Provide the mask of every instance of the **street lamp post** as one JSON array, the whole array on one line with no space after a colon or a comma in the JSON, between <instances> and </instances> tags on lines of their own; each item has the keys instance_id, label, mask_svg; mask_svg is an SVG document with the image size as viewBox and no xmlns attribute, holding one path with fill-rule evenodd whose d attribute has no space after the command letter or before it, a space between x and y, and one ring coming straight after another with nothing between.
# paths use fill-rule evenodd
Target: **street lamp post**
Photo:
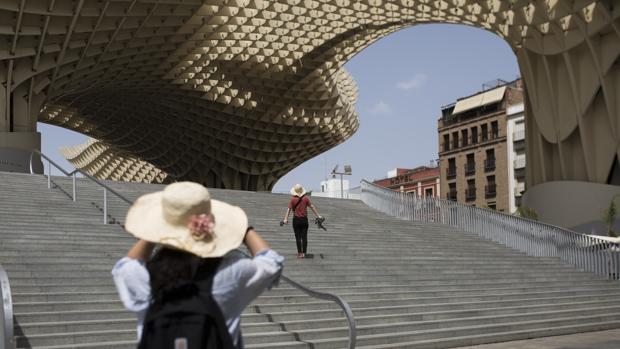
<instances>
[{"instance_id":1,"label":"street lamp post","mask_svg":"<svg viewBox=\"0 0 620 349\"><path fill-rule=\"evenodd\" d=\"M332 175L340 175L341 193L341 198L344 198L343 179L343 175L350 175L352 174L352 170L350 165L345 165L344 168L344 172L337 172L338 166L340 165L336 165L332 171Z\"/></svg>"}]
</instances>

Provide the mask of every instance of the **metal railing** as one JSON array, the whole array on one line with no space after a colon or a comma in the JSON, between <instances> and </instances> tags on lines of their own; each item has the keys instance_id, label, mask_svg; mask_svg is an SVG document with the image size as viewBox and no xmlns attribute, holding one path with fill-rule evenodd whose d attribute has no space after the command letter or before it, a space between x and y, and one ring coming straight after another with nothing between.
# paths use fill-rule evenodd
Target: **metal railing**
<instances>
[{"instance_id":1,"label":"metal railing","mask_svg":"<svg viewBox=\"0 0 620 349\"><path fill-rule=\"evenodd\" d=\"M103 223L108 225L108 203L107 192L110 192L131 206L133 202L97 179L79 169L69 172L62 168L47 156L38 150L33 150L30 155L29 164L31 174L34 174L33 163L34 155L36 154L40 156L48 162L47 181L48 189L52 190L51 183L51 169L52 165L62 173L67 176L72 178L72 200L77 202L76 181L76 174L79 173L81 174L103 188Z\"/></svg>"},{"instance_id":2,"label":"metal railing","mask_svg":"<svg viewBox=\"0 0 620 349\"><path fill-rule=\"evenodd\" d=\"M490 171L495 169L496 167L496 159L494 158L488 158L484 160L484 163L485 171Z\"/></svg>"},{"instance_id":3,"label":"metal railing","mask_svg":"<svg viewBox=\"0 0 620 349\"><path fill-rule=\"evenodd\" d=\"M356 329L356 322L350 306L342 297L332 294L313 290L282 274L281 279L310 296L313 297L325 300L333 301L341 307L347 320L349 329L349 338L348 349L354 349L356 345L357 330ZM239 252L248 258L252 257L244 251L238 249Z\"/></svg>"},{"instance_id":4,"label":"metal railing","mask_svg":"<svg viewBox=\"0 0 620 349\"><path fill-rule=\"evenodd\" d=\"M313 297L325 300L329 300L335 302L342 308L345 315L347 319L349 330L349 338L348 349L354 349L356 345L356 325L354 316L352 311L349 305L342 297L332 294L328 293L318 292L306 287L287 277L282 275L282 279L291 285L299 289L310 296Z\"/></svg>"},{"instance_id":5,"label":"metal railing","mask_svg":"<svg viewBox=\"0 0 620 349\"><path fill-rule=\"evenodd\" d=\"M1 304L0 309L2 313L0 318L2 329L0 332L0 343L3 349L11 349L15 348L14 337L14 328L13 307L11 291L8 275L1 264L0 266L0 300Z\"/></svg>"},{"instance_id":6,"label":"metal railing","mask_svg":"<svg viewBox=\"0 0 620 349\"><path fill-rule=\"evenodd\" d=\"M450 165L447 169L446 176L449 179L455 177L456 177L457 173L456 173L457 171L456 166L452 166L451 168Z\"/></svg>"},{"instance_id":7,"label":"metal railing","mask_svg":"<svg viewBox=\"0 0 620 349\"><path fill-rule=\"evenodd\" d=\"M312 297L333 301L341 307L347 319L349 330L349 349L354 349L356 344L356 323L351 309L348 303L342 298L333 294L316 291L302 285L282 274L282 279L291 285ZM37 150L33 150L30 157L30 167L31 175L33 172L33 158L34 154L38 154L43 158L48 161L48 189L51 189L51 164L65 175L73 177L72 183L73 201L76 201L75 173L80 173L100 186L104 188L104 224L107 224L107 191L109 191L130 205L134 204L133 202L95 178L77 169L72 172L69 172L63 169L44 154ZM11 342L13 339L13 326L12 305L11 305L10 318L10 324ZM4 279L2 279L2 274L6 275L0 264L0 280L2 283L3 299L4 297ZM8 293L9 304L11 304L10 289ZM6 312L5 310L5 325L6 327ZM8 286L8 277L5 284ZM5 327L5 334L7 332Z\"/></svg>"},{"instance_id":8,"label":"metal railing","mask_svg":"<svg viewBox=\"0 0 620 349\"><path fill-rule=\"evenodd\" d=\"M465 164L464 165L464 171L465 175L470 175L475 173L476 171L475 167L475 163L467 163Z\"/></svg>"},{"instance_id":9,"label":"metal railing","mask_svg":"<svg viewBox=\"0 0 620 349\"><path fill-rule=\"evenodd\" d=\"M620 244L604 239L581 234L559 227L495 211L430 197L419 197L382 188L362 180L362 201L367 205L389 215L404 219L426 222L437 222L458 228L523 252L531 256L544 257L556 257L580 269L609 279L620 280Z\"/></svg>"}]
</instances>

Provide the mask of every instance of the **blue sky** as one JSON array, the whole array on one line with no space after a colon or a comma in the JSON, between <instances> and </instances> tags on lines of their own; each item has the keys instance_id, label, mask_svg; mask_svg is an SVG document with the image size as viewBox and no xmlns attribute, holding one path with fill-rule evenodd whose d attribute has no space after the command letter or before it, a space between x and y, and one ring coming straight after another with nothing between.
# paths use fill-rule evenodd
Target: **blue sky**
<instances>
[{"instance_id":1,"label":"blue sky","mask_svg":"<svg viewBox=\"0 0 620 349\"><path fill-rule=\"evenodd\" d=\"M297 182L311 189L318 189L321 182L336 164L351 164L354 173L349 178L353 187L362 179L384 178L388 170L398 167L408 168L428 164L430 160L438 158L437 120L440 114L440 107L453 102L458 98L480 91L483 83L496 79L512 80L519 75L516 58L508 45L499 37L483 30L461 25L439 24L426 24L402 30L380 40L360 53L345 65L359 86L359 98L356 106L360 119L360 127L356 134L344 143L308 161L289 173L277 182L274 191L287 191ZM42 134L42 150L69 168L70 164L66 163L58 151L59 146L80 144L86 139L82 135L55 127L39 123L39 130Z\"/></svg>"}]
</instances>

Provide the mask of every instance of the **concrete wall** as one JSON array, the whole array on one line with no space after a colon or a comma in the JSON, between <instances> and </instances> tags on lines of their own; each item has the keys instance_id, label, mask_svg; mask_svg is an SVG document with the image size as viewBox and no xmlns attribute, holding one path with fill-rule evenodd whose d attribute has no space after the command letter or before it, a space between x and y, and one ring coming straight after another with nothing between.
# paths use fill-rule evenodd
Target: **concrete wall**
<instances>
[{"instance_id":1,"label":"concrete wall","mask_svg":"<svg viewBox=\"0 0 620 349\"><path fill-rule=\"evenodd\" d=\"M523 198L523 205L535 209L539 216L540 221L571 229L585 234L607 235L606 228L602 221L603 211L608 208L610 202L615 195L619 196L616 200L616 204L620 207L620 186L574 181L556 181L540 184L527 190ZM615 229L620 232L620 220L616 220Z\"/></svg>"},{"instance_id":2,"label":"concrete wall","mask_svg":"<svg viewBox=\"0 0 620 349\"><path fill-rule=\"evenodd\" d=\"M30 169L29 162L32 149L41 150L41 137L39 132L0 132L0 171L29 173ZM34 156L33 168L36 173L43 173L43 167L39 156Z\"/></svg>"}]
</instances>

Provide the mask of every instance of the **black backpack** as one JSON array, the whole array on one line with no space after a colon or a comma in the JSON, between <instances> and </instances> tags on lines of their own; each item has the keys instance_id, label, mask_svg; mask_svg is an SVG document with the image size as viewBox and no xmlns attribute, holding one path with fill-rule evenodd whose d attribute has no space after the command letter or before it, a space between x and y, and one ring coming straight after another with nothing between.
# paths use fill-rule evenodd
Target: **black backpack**
<instances>
[{"instance_id":1,"label":"black backpack","mask_svg":"<svg viewBox=\"0 0 620 349\"><path fill-rule=\"evenodd\" d=\"M208 275L202 279L179 285L159 304L152 304L147 312L141 339L137 349L235 349L222 313L218 305L213 299L211 293L213 277L215 273L215 268L205 273L197 273L197 275Z\"/></svg>"}]
</instances>

